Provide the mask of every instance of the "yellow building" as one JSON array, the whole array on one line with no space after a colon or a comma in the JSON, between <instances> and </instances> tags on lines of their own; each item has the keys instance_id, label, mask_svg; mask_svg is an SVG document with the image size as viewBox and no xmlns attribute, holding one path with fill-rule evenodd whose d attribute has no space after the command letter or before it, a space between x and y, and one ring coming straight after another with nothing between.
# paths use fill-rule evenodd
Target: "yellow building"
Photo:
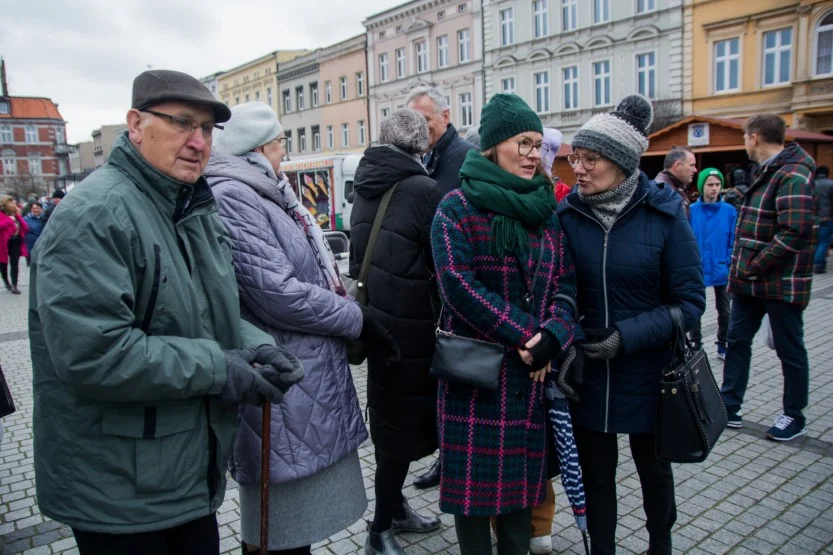
<instances>
[{"instance_id":1,"label":"yellow building","mask_svg":"<svg viewBox=\"0 0 833 555\"><path fill-rule=\"evenodd\" d=\"M306 50L288 50L284 51L274 51L217 75L217 93L221 101L230 106L250 102L259 101L269 104L278 112L279 92L277 78L277 66L307 52Z\"/></svg>"},{"instance_id":2,"label":"yellow building","mask_svg":"<svg viewBox=\"0 0 833 555\"><path fill-rule=\"evenodd\" d=\"M684 84L685 110L687 114L713 117L740 118L763 112L774 112L783 116L789 126L819 132L833 133L833 0L686 0L684 8L684 52L685 59Z\"/></svg>"}]
</instances>

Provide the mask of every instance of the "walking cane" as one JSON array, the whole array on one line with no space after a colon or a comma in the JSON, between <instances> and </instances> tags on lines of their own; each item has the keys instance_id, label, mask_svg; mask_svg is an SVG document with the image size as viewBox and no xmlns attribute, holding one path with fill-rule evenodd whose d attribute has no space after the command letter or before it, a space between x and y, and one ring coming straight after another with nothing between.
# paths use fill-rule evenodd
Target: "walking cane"
<instances>
[{"instance_id":1,"label":"walking cane","mask_svg":"<svg viewBox=\"0 0 833 555\"><path fill-rule=\"evenodd\" d=\"M260 555L268 555L269 500L269 483L270 461L271 425L271 403L265 402L262 408L262 435L261 464L261 503L260 526Z\"/></svg>"}]
</instances>

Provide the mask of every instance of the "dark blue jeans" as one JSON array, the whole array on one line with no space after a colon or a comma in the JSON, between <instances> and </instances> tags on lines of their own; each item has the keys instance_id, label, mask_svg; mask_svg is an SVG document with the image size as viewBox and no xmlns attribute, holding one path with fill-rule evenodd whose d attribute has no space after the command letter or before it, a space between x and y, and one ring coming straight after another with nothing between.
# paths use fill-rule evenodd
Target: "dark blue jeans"
<instances>
[{"instance_id":1,"label":"dark blue jeans","mask_svg":"<svg viewBox=\"0 0 833 555\"><path fill-rule=\"evenodd\" d=\"M831 240L833 236L833 221L824 221L819 222L818 235L818 242L814 258L814 266L819 267L826 268L826 264L827 252L830 246Z\"/></svg>"},{"instance_id":2,"label":"dark blue jeans","mask_svg":"<svg viewBox=\"0 0 833 555\"><path fill-rule=\"evenodd\" d=\"M803 307L781 301L762 299L736 294L733 298L728 335L728 346L721 393L728 412L736 413L741 409L749 378L752 341L760 327L764 314L769 315L776 352L781 361L784 380L783 413L804 423L803 409L808 405L809 373L808 355L803 342Z\"/></svg>"}]
</instances>

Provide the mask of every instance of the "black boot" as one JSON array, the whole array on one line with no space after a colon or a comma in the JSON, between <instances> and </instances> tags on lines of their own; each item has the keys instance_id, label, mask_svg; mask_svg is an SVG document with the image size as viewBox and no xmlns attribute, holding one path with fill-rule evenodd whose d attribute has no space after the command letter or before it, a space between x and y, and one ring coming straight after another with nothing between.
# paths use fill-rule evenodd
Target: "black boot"
<instances>
[{"instance_id":1,"label":"black boot","mask_svg":"<svg viewBox=\"0 0 833 555\"><path fill-rule=\"evenodd\" d=\"M422 533L429 532L438 529L441 524L439 517L433 516L424 516L419 514L410 507L407 501L403 501L403 508L405 516L403 519L392 518L392 528L393 533L407 532Z\"/></svg>"},{"instance_id":2,"label":"black boot","mask_svg":"<svg viewBox=\"0 0 833 555\"><path fill-rule=\"evenodd\" d=\"M13 289L11 284L6 280L4 280L4 284L5 288L9 291L12 291Z\"/></svg>"},{"instance_id":3,"label":"black boot","mask_svg":"<svg viewBox=\"0 0 833 555\"><path fill-rule=\"evenodd\" d=\"M374 532L368 527L367 537L365 542L364 551L365 555L408 555L398 543L395 537L392 529L380 533Z\"/></svg>"},{"instance_id":4,"label":"black boot","mask_svg":"<svg viewBox=\"0 0 833 555\"><path fill-rule=\"evenodd\" d=\"M413 485L418 489L426 489L438 486L440 482L440 474L441 470L439 457L432 465L429 470L414 480Z\"/></svg>"}]
</instances>

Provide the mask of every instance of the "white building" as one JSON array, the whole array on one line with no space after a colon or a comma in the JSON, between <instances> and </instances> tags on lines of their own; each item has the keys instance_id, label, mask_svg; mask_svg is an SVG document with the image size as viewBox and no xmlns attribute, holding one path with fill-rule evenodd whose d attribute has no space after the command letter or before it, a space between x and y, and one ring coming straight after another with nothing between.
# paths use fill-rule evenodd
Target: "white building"
<instances>
[{"instance_id":1,"label":"white building","mask_svg":"<svg viewBox=\"0 0 833 555\"><path fill-rule=\"evenodd\" d=\"M369 89L369 111L371 137L374 142L378 139L380 121L392 111L404 107L406 97L413 88L423 85L437 86L446 93L451 112L451 122L459 130L478 125L484 91L483 86L481 0L415 0L371 16L363 22L367 32L367 62Z\"/></svg>"},{"instance_id":2,"label":"white building","mask_svg":"<svg viewBox=\"0 0 833 555\"><path fill-rule=\"evenodd\" d=\"M224 72L217 72L211 75L203 77L200 80L209 90L216 99L220 100L220 96L218 90L218 77Z\"/></svg>"},{"instance_id":3,"label":"white building","mask_svg":"<svg viewBox=\"0 0 833 555\"><path fill-rule=\"evenodd\" d=\"M683 21L682 0L484 0L485 80L487 98L498 92L510 92L520 95L539 113L544 125L560 129L568 142L580 126L596 113L610 111L621 98L631 93L641 93L655 101L657 116L682 113Z\"/></svg>"}]
</instances>

